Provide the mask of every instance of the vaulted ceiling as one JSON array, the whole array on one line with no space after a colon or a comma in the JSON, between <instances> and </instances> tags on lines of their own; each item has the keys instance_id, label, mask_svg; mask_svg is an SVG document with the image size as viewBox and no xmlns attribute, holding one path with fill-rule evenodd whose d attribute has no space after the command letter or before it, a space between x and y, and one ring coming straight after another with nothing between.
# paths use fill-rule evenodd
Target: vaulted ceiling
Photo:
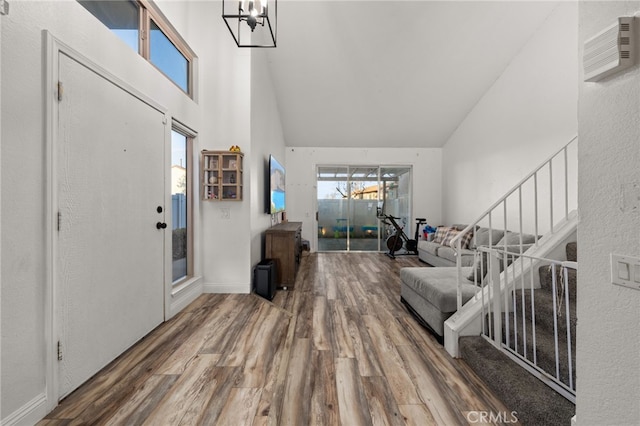
<instances>
[{"instance_id":1,"label":"vaulted ceiling","mask_svg":"<svg viewBox=\"0 0 640 426\"><path fill-rule=\"evenodd\" d=\"M444 145L450 136L550 14L558 2L531 1L295 1L280 0L278 4L278 47L267 52L287 146L322 147L439 147Z\"/></svg>"}]
</instances>

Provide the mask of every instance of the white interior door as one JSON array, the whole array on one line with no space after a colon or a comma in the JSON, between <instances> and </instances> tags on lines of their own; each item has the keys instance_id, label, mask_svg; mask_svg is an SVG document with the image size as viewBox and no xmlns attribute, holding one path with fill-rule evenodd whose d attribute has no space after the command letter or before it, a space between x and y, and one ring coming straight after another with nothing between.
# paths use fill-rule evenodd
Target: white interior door
<instances>
[{"instance_id":1,"label":"white interior door","mask_svg":"<svg viewBox=\"0 0 640 426\"><path fill-rule=\"evenodd\" d=\"M165 223L164 156L166 132L164 114L68 56L60 53L58 70L63 89L58 109L58 134L56 148L56 192L59 215L59 229L55 245L54 280L56 299L56 319L62 355L59 365L59 398L67 395L164 320L164 229L157 229L156 223Z\"/></svg>"}]
</instances>

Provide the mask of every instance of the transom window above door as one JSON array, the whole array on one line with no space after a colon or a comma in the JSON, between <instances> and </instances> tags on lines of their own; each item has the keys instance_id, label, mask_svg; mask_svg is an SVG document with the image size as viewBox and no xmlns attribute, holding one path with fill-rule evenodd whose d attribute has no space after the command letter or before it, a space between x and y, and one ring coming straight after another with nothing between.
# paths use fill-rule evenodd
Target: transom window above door
<instances>
[{"instance_id":1,"label":"transom window above door","mask_svg":"<svg viewBox=\"0 0 640 426\"><path fill-rule=\"evenodd\" d=\"M122 1L96 0L77 0L90 12L128 45L151 63L161 72L189 96L193 97L193 66L196 55L151 0L126 0Z\"/></svg>"}]
</instances>

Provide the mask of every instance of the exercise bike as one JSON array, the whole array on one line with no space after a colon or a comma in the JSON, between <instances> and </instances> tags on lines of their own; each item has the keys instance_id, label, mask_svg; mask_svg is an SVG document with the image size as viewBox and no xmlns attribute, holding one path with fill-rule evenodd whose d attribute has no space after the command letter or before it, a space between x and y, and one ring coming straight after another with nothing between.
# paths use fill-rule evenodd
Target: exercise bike
<instances>
[{"instance_id":1,"label":"exercise bike","mask_svg":"<svg viewBox=\"0 0 640 426\"><path fill-rule=\"evenodd\" d=\"M401 254L412 254L417 255L418 253L417 249L419 230L420 226L426 223L426 218L416 218L416 226L414 239L409 239L403 229L403 227L398 224L396 220L401 218L383 213L379 215L380 220L385 224L394 227L395 232L387 237L386 244L389 251L385 254L395 260L395 253L405 247L406 252Z\"/></svg>"}]
</instances>

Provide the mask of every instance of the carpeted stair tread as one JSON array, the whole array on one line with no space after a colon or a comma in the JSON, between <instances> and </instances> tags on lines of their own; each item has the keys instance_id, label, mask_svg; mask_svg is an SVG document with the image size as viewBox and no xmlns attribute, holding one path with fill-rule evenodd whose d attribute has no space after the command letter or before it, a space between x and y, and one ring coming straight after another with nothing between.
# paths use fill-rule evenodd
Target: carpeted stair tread
<instances>
[{"instance_id":1,"label":"carpeted stair tread","mask_svg":"<svg viewBox=\"0 0 640 426\"><path fill-rule=\"evenodd\" d=\"M571 242L566 244L566 256L568 261L578 262L577 261L577 242Z\"/></svg>"},{"instance_id":2,"label":"carpeted stair tread","mask_svg":"<svg viewBox=\"0 0 640 426\"><path fill-rule=\"evenodd\" d=\"M536 365L553 376L555 376L555 341L553 333L541 328L536 328ZM532 364L534 359L533 352L533 334L529 323L527 324L526 331L526 339L523 330L521 321L517 326L517 343L514 336L516 336L513 318L513 314L509 314L509 348L524 357L525 355L525 345L522 341L526 341L526 357ZM569 374L567 354L568 352L568 347L566 339L566 327L559 333L558 340L559 364L560 371L559 379L568 386L569 384ZM573 379L575 385L576 382L575 368L576 362L576 343L575 334L571 335L572 364L574 368ZM506 317L503 313L502 326L502 343L507 344Z\"/></svg>"},{"instance_id":3,"label":"carpeted stair tread","mask_svg":"<svg viewBox=\"0 0 640 426\"><path fill-rule=\"evenodd\" d=\"M536 329L540 332L554 333L554 312L553 307L554 305L553 294L549 291L543 288L534 290L535 317ZM559 333L566 336L566 304L565 299L557 297L555 302L560 304L557 313L559 313L558 324ZM524 290L524 314L527 321L527 327L531 328L532 313L531 308L531 290ZM570 324L572 337L575 338L577 321L576 311L576 303L575 299L570 298L569 303ZM515 307L519 321L522 317L522 298L523 290L516 290L515 295Z\"/></svg>"},{"instance_id":4,"label":"carpeted stair tread","mask_svg":"<svg viewBox=\"0 0 640 426\"><path fill-rule=\"evenodd\" d=\"M522 424L531 425L569 424L575 411L575 406L511 359L482 337L461 337L459 341L460 353L469 366L482 378L511 409L518 412L518 418ZM523 306L525 311L527 358L533 363L533 344L531 303L533 294L535 305L536 351L537 366L555 377L556 365L554 326L552 269L547 265L538 268L541 288L533 290L515 290L515 311L519 317L517 327L514 323L514 313L502 314L503 343L507 342L506 321L509 317L509 340L511 349L523 356L524 352L522 314ZM569 381L566 306L566 294L562 286L563 269L556 267L556 279L558 311L559 315L557 324L558 334L560 380L568 386ZM571 335L571 358L573 366L573 382L575 386L576 336L576 310L577 272L569 267L568 274L567 287L569 291L569 324ZM577 261L577 243L568 243L565 248L568 261ZM514 339L516 332L517 328L518 342L516 351ZM514 310L514 301L510 300L510 307Z\"/></svg>"},{"instance_id":5,"label":"carpeted stair tread","mask_svg":"<svg viewBox=\"0 0 640 426\"><path fill-rule=\"evenodd\" d=\"M553 286L552 281L552 273L551 269L547 266L541 266L539 269L540 282L541 288L552 292ZM570 300L575 302L576 298L577 288L577 270L568 268L568 279ZM556 270L556 287L559 289L561 285L561 279L562 269L558 267Z\"/></svg>"},{"instance_id":6,"label":"carpeted stair tread","mask_svg":"<svg viewBox=\"0 0 640 426\"><path fill-rule=\"evenodd\" d=\"M542 328L549 333L553 333L554 327L553 294L549 291L542 289L534 290L535 318L536 328ZM560 314L558 321L558 329L560 333L566 334L566 307L565 300L556 298L556 303L560 302L560 306L558 310ZM570 298L569 302L570 324L572 336L576 336L576 326L577 322L576 311L576 301ZM532 316L531 307L531 291L525 290L524 296L525 317L530 325ZM522 290L516 291L516 309L520 319L522 316Z\"/></svg>"},{"instance_id":7,"label":"carpeted stair tread","mask_svg":"<svg viewBox=\"0 0 640 426\"><path fill-rule=\"evenodd\" d=\"M570 402L550 388L495 348L482 337L461 337L459 343L461 355L467 363L511 410L516 411L520 423L528 426L569 425L575 412L575 406Z\"/></svg>"},{"instance_id":8,"label":"carpeted stair tread","mask_svg":"<svg viewBox=\"0 0 640 426\"><path fill-rule=\"evenodd\" d=\"M536 328L536 365L555 377L555 341L553 333L543 329ZM527 359L533 363L533 334L528 323L527 325L526 340L522 328L522 324L518 323L517 332L517 344L516 346L513 316L514 315L510 314L509 337L509 347L520 355L525 356L525 346L522 340L526 341L526 345ZM559 333L558 340L559 364L559 379L568 386L569 384L569 374L567 354L568 348L566 337L566 327ZM576 346L575 333L571 337L572 363L574 370L573 381L575 385ZM503 343L506 343L506 325L503 314Z\"/></svg>"}]
</instances>

